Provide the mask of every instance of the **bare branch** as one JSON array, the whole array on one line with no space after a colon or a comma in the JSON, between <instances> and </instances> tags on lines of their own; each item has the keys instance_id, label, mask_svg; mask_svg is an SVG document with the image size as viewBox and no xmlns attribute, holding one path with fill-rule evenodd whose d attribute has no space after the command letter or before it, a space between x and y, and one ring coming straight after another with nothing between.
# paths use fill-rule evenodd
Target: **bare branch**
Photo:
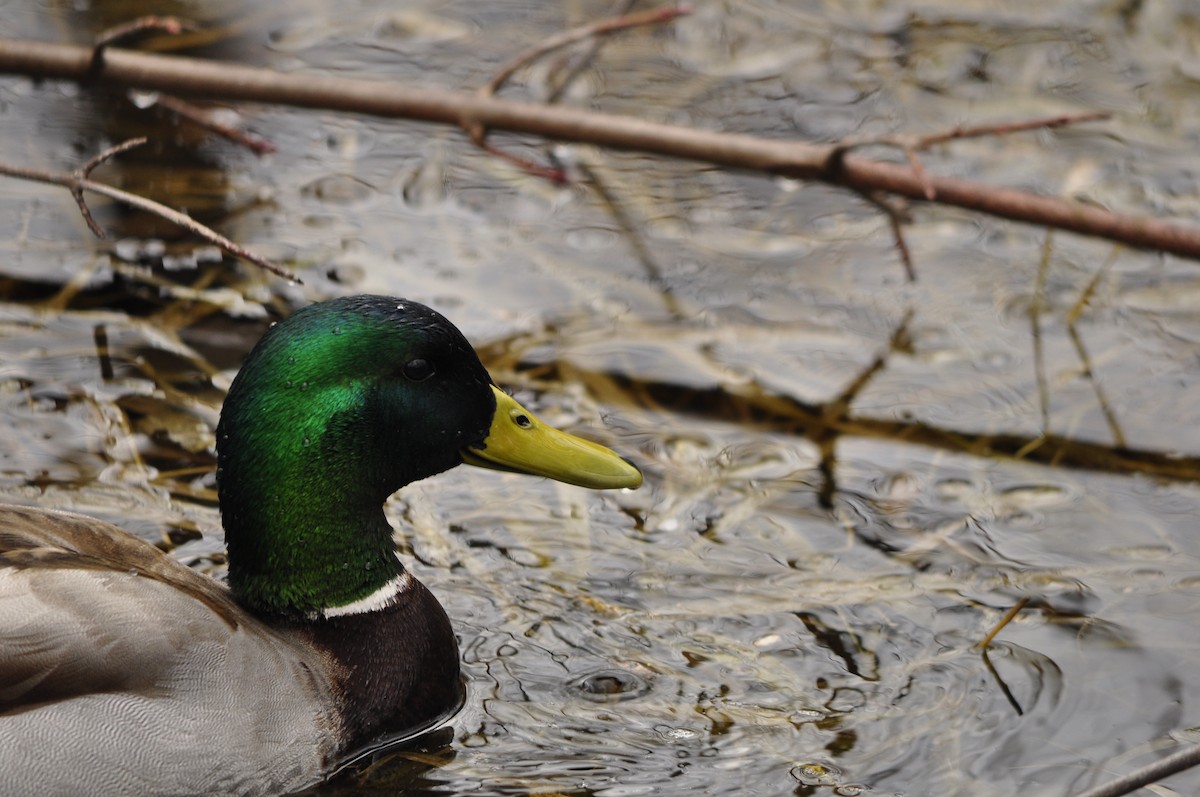
<instances>
[{"instance_id":1,"label":"bare branch","mask_svg":"<svg viewBox=\"0 0 1200 797\"><path fill-rule=\"evenodd\" d=\"M839 147L695 129L579 109L510 101L464 92L416 87L385 81L290 73L175 56L152 55L116 49L108 51L103 71L94 78L99 83L221 99L277 103L452 124L470 130L472 125L544 136L548 138L694 160L720 166L821 181L859 191L882 191L921 201L931 184L938 202L1004 218L1118 241L1136 248L1166 252L1200 260L1200 230L1149 217L1120 214L1096 206L1019 190L942 177L922 181L910 166L869 159L847 153L830 160ZM86 80L91 50L76 46L0 39L0 71L49 78Z\"/></svg>"},{"instance_id":2,"label":"bare branch","mask_svg":"<svg viewBox=\"0 0 1200 797\"><path fill-rule=\"evenodd\" d=\"M546 55L558 49L589 38L594 38L637 26L667 22L692 11L691 5L682 5L643 12L627 14L593 23L562 32L523 52L495 73L490 81L478 90L479 97L492 97L516 71ZM567 181L565 170L552 167L545 167L487 144L487 127L480 122L471 122L463 125L474 144L491 154L501 157L523 170L561 184Z\"/></svg>"},{"instance_id":3,"label":"bare branch","mask_svg":"<svg viewBox=\"0 0 1200 797\"><path fill-rule=\"evenodd\" d=\"M574 28L549 37L539 44L522 52L494 74L489 83L479 89L480 96L493 96L515 72L549 53L586 39L606 35L633 27L665 23L692 12L693 8L688 3L675 6L622 15Z\"/></svg>"},{"instance_id":4,"label":"bare branch","mask_svg":"<svg viewBox=\"0 0 1200 797\"><path fill-rule=\"evenodd\" d=\"M76 183L70 187L70 191L77 204L86 223L95 236L103 240L107 237L105 232L95 221L83 195L83 191L78 182L87 179L93 170L108 160L117 155L146 143L147 139L143 137L131 139L109 148L99 153L72 173Z\"/></svg>"},{"instance_id":5,"label":"bare branch","mask_svg":"<svg viewBox=\"0 0 1200 797\"><path fill-rule=\"evenodd\" d=\"M546 98L546 103L556 103L560 101L568 89L590 64L594 62L606 40L604 37L595 37L590 43L585 53L573 63L557 81ZM614 16L623 16L629 14L635 0L621 0L614 12Z\"/></svg>"},{"instance_id":6,"label":"bare branch","mask_svg":"<svg viewBox=\"0 0 1200 797\"><path fill-rule=\"evenodd\" d=\"M568 182L566 170L553 166L547 166L514 154L495 146L486 140L486 131L481 127L471 130L472 141L480 148L486 152L509 162L519 169L562 186Z\"/></svg>"},{"instance_id":7,"label":"bare branch","mask_svg":"<svg viewBox=\"0 0 1200 797\"><path fill-rule=\"evenodd\" d=\"M886 146L902 149L915 175L922 185L925 200L934 201L938 198L936 189L917 153L928 149L934 145L957 139L1005 135L1037 129L1051 129L1077 123L1106 120L1112 117L1108 112L1089 112L1079 114L1058 116L1008 123L967 127L959 126L946 131L923 135L894 135L845 139L837 143L834 152L830 155L831 163L835 163L847 152L853 149L871 146Z\"/></svg>"},{"instance_id":8,"label":"bare branch","mask_svg":"<svg viewBox=\"0 0 1200 797\"><path fill-rule=\"evenodd\" d=\"M103 70L106 50L109 46L126 41L148 31L161 31L173 36L185 31L199 30L199 26L192 22L171 16L155 16L151 15L134 19L103 31L95 40L89 66L89 73L94 75Z\"/></svg>"},{"instance_id":9,"label":"bare branch","mask_svg":"<svg viewBox=\"0 0 1200 797\"><path fill-rule=\"evenodd\" d=\"M144 197L80 176L85 168L89 171L104 160L119 152L124 151L145 142L134 139L102 153L76 172L71 174L50 172L0 163L0 174L23 179L66 187L75 196L91 229L101 238L105 237L92 218L81 196L84 191L95 193L153 214L168 221L217 246L227 253L246 260L279 276L298 283L302 282L294 273L244 248L181 212Z\"/></svg>"},{"instance_id":10,"label":"bare branch","mask_svg":"<svg viewBox=\"0 0 1200 797\"><path fill-rule=\"evenodd\" d=\"M171 16L161 16L149 15L134 19L110 28L102 32L95 40L94 47L98 49L103 48L126 41L145 32L152 31L159 31L172 35L176 35L184 31L192 31L199 30L197 23Z\"/></svg>"},{"instance_id":11,"label":"bare branch","mask_svg":"<svg viewBox=\"0 0 1200 797\"><path fill-rule=\"evenodd\" d=\"M1107 112L1089 112L1071 115L1061 115L1010 123L969 127L957 127L948 131L917 137L914 149L924 150L935 144L957 139L991 136L999 136L1039 129L1050 129L1087 122L1109 120L1112 115Z\"/></svg>"},{"instance_id":12,"label":"bare branch","mask_svg":"<svg viewBox=\"0 0 1200 797\"><path fill-rule=\"evenodd\" d=\"M275 145L263 137L221 121L210 111L168 94L160 94L155 101L157 105L170 111L192 123L200 126L234 142L243 145L257 154L269 154L277 151Z\"/></svg>"},{"instance_id":13,"label":"bare branch","mask_svg":"<svg viewBox=\"0 0 1200 797\"><path fill-rule=\"evenodd\" d=\"M145 137L135 137L108 148L94 156L75 172L77 179L87 179L92 171L99 166L118 155L143 145L149 140Z\"/></svg>"},{"instance_id":14,"label":"bare branch","mask_svg":"<svg viewBox=\"0 0 1200 797\"><path fill-rule=\"evenodd\" d=\"M1007 626L1031 600L1028 596L1023 596L1009 609L1001 619L980 642L976 643L976 648L982 650L986 650L1001 630Z\"/></svg>"},{"instance_id":15,"label":"bare branch","mask_svg":"<svg viewBox=\"0 0 1200 797\"><path fill-rule=\"evenodd\" d=\"M915 268L910 251L903 233L903 224L907 221L905 208L897 206L884 195L879 192L864 192L860 195L871 204L878 208L887 216L895 244L905 270L907 279L910 283L916 281Z\"/></svg>"},{"instance_id":16,"label":"bare branch","mask_svg":"<svg viewBox=\"0 0 1200 797\"><path fill-rule=\"evenodd\" d=\"M1138 769L1108 784L1076 794L1075 797L1121 797L1158 780L1200 765L1200 745L1191 745L1154 763Z\"/></svg>"}]
</instances>

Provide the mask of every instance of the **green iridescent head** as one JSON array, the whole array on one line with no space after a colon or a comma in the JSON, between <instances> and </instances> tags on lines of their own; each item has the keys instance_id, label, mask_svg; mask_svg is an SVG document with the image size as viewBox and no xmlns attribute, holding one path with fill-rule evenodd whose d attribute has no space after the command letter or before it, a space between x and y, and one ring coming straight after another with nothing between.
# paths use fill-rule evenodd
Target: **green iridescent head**
<instances>
[{"instance_id":1,"label":"green iridescent head","mask_svg":"<svg viewBox=\"0 0 1200 797\"><path fill-rule=\"evenodd\" d=\"M230 584L239 600L253 609L271 614L306 615L362 599L403 572L381 507L388 496L406 484L438 473L463 462L542 475L594 488L635 487L642 481L638 470L607 449L546 427L496 388L465 337L441 315L418 303L381 296L356 296L310 305L273 327L256 346L231 386L217 430L218 486L228 549Z\"/></svg>"}]
</instances>

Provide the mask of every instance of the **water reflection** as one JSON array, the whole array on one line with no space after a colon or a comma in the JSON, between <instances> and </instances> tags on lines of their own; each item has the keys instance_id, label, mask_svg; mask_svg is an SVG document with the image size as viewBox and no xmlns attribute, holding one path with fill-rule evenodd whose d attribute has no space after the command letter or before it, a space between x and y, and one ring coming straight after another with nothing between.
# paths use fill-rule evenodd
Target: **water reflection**
<instances>
[{"instance_id":1,"label":"water reflection","mask_svg":"<svg viewBox=\"0 0 1200 797\"><path fill-rule=\"evenodd\" d=\"M316 793L809 794L1065 794L1168 744L1196 721L1185 698L1199 690L1188 623L1197 610L1195 324L1193 266L1128 252L1105 271L1109 247L1058 239L1042 293L1035 292L1042 233L923 209L909 230L920 279L905 285L881 218L843 192L623 154L570 152L595 178L564 190L534 181L436 129L278 108L244 112L281 150L264 160L111 95L3 78L4 158L71 168L110 141L147 131L163 143L109 167L106 177L195 211L245 243L294 260L307 286L282 286L223 262L143 218L101 209L101 222L119 237L112 251L86 237L69 196L4 183L0 400L3 497L109 516L219 574L221 537L212 498L210 434L224 384L268 319L320 295L362 290L406 294L446 309L482 347L498 380L554 399L563 418L642 461L650 484L641 493L594 496L490 474L458 474L407 489L390 508L406 530L405 554L455 618L470 687L465 711L422 745L365 761ZM1180 4L1161 3L1134 22L1050 5L1015 19L991 8L932 3L915 15L801 8L792 2L708 3L675 28L612 40L574 99L613 110L781 136L922 130L1076 103L1128 109L1133 96L1154 111L1120 116L1110 137L1061 135L963 143L926 164L1054 190L1066 184L1105 203L1150 202L1164 214L1192 214L1188 133L1194 126ZM473 87L524 44L604 9L462 3L407 9L311 2L298 9L216 9L219 34L202 52L233 60ZM83 13L55 7L0 16L46 38L72 38L124 14L123 3ZM1039 404L1029 319L1044 304L1040 329L1049 405ZM984 653L975 646L1022 598L1028 601ZM537 93L541 74L533 69L512 91ZM1105 402L1127 442L1114 445Z\"/></svg>"}]
</instances>

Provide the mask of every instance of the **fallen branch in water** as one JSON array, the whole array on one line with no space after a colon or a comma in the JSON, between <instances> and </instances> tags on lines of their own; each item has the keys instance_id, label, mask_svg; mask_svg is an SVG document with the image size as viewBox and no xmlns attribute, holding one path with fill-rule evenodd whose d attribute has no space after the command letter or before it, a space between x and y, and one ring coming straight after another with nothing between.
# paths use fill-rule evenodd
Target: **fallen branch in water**
<instances>
[{"instance_id":1,"label":"fallen branch in water","mask_svg":"<svg viewBox=\"0 0 1200 797\"><path fill-rule=\"evenodd\" d=\"M278 150L274 144L263 137L226 122L219 118L214 109L202 108L168 94L158 94L153 104L174 114L178 117L233 142L246 147L255 153L261 155L274 153Z\"/></svg>"},{"instance_id":2,"label":"fallen branch in water","mask_svg":"<svg viewBox=\"0 0 1200 797\"><path fill-rule=\"evenodd\" d=\"M157 31L172 35L176 35L185 31L195 31L199 29L195 23L175 17L150 15L137 18L113 27L101 32L94 42L89 72L96 75L103 69L105 53L108 47L121 43L125 43L148 32Z\"/></svg>"},{"instance_id":3,"label":"fallen branch in water","mask_svg":"<svg viewBox=\"0 0 1200 797\"><path fill-rule=\"evenodd\" d=\"M937 195L936 188L920 160L918 154L936 145L958 139L1001 136L1040 129L1049 129L1091 121L1104 121L1112 116L1106 112L1090 112L1081 114L1065 115L1007 123L969 127L958 126L945 131L922 135L892 135L876 137L844 139L836 144L832 158L839 158L851 150L867 146L891 146L902 150L915 174L923 185L925 200L936 201Z\"/></svg>"},{"instance_id":4,"label":"fallen branch in water","mask_svg":"<svg viewBox=\"0 0 1200 797\"><path fill-rule=\"evenodd\" d=\"M118 154L146 143L147 139L139 138L129 140L103 151L72 173L57 173L0 163L0 174L7 176L66 187L79 205L82 214L92 232L102 239L107 236L95 221L83 197L84 191L95 193L150 213L168 221L212 243L227 253L246 260L279 276L295 282L300 282L299 278L289 270L255 254L181 212L150 199L90 179L89 175L96 167Z\"/></svg>"},{"instance_id":5,"label":"fallen branch in water","mask_svg":"<svg viewBox=\"0 0 1200 797\"><path fill-rule=\"evenodd\" d=\"M107 48L153 31L176 35L186 31L193 32L200 30L199 26L192 22L174 17L150 16L141 17L105 30L95 39L88 76L96 77L103 69ZM221 121L214 113L166 94L158 94L153 104L173 113L178 117L249 148L257 154L268 154L276 151L274 145L260 137ZM87 218L88 214L85 205L81 205Z\"/></svg>"},{"instance_id":6,"label":"fallen branch in water","mask_svg":"<svg viewBox=\"0 0 1200 797\"><path fill-rule=\"evenodd\" d=\"M1200 229L1171 224L1153 218L1131 216L1072 201L963 180L919 175L909 165L878 161L847 153L843 145L820 145L687 128L611 114L486 97L469 92L414 87L393 82L290 73L175 56L162 56L109 48L100 71L90 76L95 84L161 90L222 100L264 102L452 124L469 131L477 126L705 162L720 166L825 182L862 193L882 192L925 201L931 187L938 202L1005 218L1112 240L1131 246L1200 260ZM0 38L0 72L82 81L89 77L91 48Z\"/></svg>"},{"instance_id":7,"label":"fallen branch in water","mask_svg":"<svg viewBox=\"0 0 1200 797\"><path fill-rule=\"evenodd\" d=\"M1192 745L1149 765L1140 768L1108 784L1076 794L1074 797L1121 797L1152 783L1200 764L1200 745Z\"/></svg>"}]
</instances>

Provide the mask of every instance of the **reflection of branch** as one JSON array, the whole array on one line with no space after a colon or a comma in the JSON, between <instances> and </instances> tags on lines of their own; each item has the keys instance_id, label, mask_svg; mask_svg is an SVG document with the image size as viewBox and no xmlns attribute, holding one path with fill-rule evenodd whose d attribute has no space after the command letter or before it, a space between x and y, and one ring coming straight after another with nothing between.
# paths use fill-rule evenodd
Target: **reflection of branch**
<instances>
[{"instance_id":1,"label":"reflection of branch","mask_svg":"<svg viewBox=\"0 0 1200 797\"><path fill-rule=\"evenodd\" d=\"M0 174L22 179L62 186L68 188L79 204L90 229L99 237L105 237L103 232L95 222L82 198L83 191L95 193L160 217L212 243L228 253L246 260L288 280L299 282L299 278L288 270L257 255L182 213L152 200L87 178L90 171L114 155L145 143L146 138L127 141L101 153L73 173L55 173L0 163Z\"/></svg>"},{"instance_id":2,"label":"reflection of branch","mask_svg":"<svg viewBox=\"0 0 1200 797\"><path fill-rule=\"evenodd\" d=\"M970 127L959 126L949 130L925 135L895 135L869 138L845 139L837 143L828 158L831 171L839 170L846 153L852 149L870 146L892 146L902 149L915 176L922 188L924 200L935 202L938 198L936 186L917 154L936 144L963 138L1004 135L1036 129L1051 129L1071 124L1109 119L1111 115L1104 111L1072 115L1066 115L1001 124ZM904 210L891 203L878 191L864 192L860 194L887 215L895 243L910 282L915 281L915 273L911 255L903 234Z\"/></svg>"},{"instance_id":3,"label":"reflection of branch","mask_svg":"<svg viewBox=\"0 0 1200 797\"><path fill-rule=\"evenodd\" d=\"M1095 292L1098 284L1116 261L1116 249L1088 282L1076 302L1066 315L1065 322L1066 330L1080 362L1082 376L1091 386L1101 412L1113 436L1114 445L1119 449L1127 447L1124 434L1102 386L1096 378L1091 359L1078 328L1078 321ZM1052 252L1052 232L1047 230L1029 310L1033 351L1033 365L1037 387L1043 432L1048 432L1050 425L1050 391L1046 374L1045 353L1041 315L1051 307L1046 297L1046 287ZM1040 438L1031 441L1018 455L1024 454L1041 444Z\"/></svg>"},{"instance_id":4,"label":"reflection of branch","mask_svg":"<svg viewBox=\"0 0 1200 797\"><path fill-rule=\"evenodd\" d=\"M584 160L580 160L577 166L587 183L595 192L606 207L624 236L644 270L648 281L660 293L665 308L672 318L682 321L688 316L668 281L664 278L662 269L646 244L641 232L646 228L646 224L632 218L618 198L596 171Z\"/></svg>"},{"instance_id":5,"label":"reflection of branch","mask_svg":"<svg viewBox=\"0 0 1200 797\"><path fill-rule=\"evenodd\" d=\"M1024 716L1024 711L1005 681L1001 677L991 661L988 651L985 649L981 651L981 658L987 670L1000 689L1002 694L1018 716Z\"/></svg>"},{"instance_id":6,"label":"reflection of branch","mask_svg":"<svg viewBox=\"0 0 1200 797\"><path fill-rule=\"evenodd\" d=\"M114 49L107 53L104 69L94 78L97 83L215 97L223 101L255 101L422 120L456 125L469 129L472 125L699 161L717 165L831 183L860 192L883 191L914 199L925 199L927 186L932 185L938 202L1006 218L1119 241L1129 245L1200 260L1200 229L1178 226L1149 217L1131 217L1094 206L1018 190L935 176L924 182L909 166L844 154L835 164L829 159L837 147L688 128L605 113L475 96L471 93L409 86L390 81L356 79L314 74L297 74L175 56L153 55ZM38 77L84 80L92 51L88 48L0 38L0 71Z\"/></svg>"},{"instance_id":7,"label":"reflection of branch","mask_svg":"<svg viewBox=\"0 0 1200 797\"><path fill-rule=\"evenodd\" d=\"M822 404L813 404L765 390L756 384L735 387L715 386L708 389L610 374L606 377L625 387L605 399L615 404L623 399L651 406L661 404L680 414L726 420L738 417L749 427L805 436L817 443L826 435L884 439L981 457L1011 458L1068 469L1126 474L1138 473L1169 480L1200 482L1200 456L1180 456L1174 453L1132 448L1119 448L1049 433L1032 439L1025 435L968 433L935 427L916 421L829 415ZM573 366L573 379L587 381L592 375Z\"/></svg>"},{"instance_id":8,"label":"reflection of branch","mask_svg":"<svg viewBox=\"0 0 1200 797\"><path fill-rule=\"evenodd\" d=\"M1044 435L1049 432L1050 403L1049 386L1046 378L1045 365L1044 345L1041 333L1041 316L1045 300L1045 289L1052 251L1052 231L1048 230L1044 240L1032 299L1029 310L1033 351L1033 365L1035 372L1041 418L1041 428Z\"/></svg>"},{"instance_id":9,"label":"reflection of branch","mask_svg":"<svg viewBox=\"0 0 1200 797\"><path fill-rule=\"evenodd\" d=\"M1100 410L1113 436L1114 444L1119 448L1126 447L1126 439L1112 407L1100 382L1096 377L1091 360L1077 326L1079 317L1095 292L1097 286L1116 261L1118 251L1114 249L1107 260L1089 281L1076 303L1068 313L1066 319L1066 327L1068 334L1074 345L1082 367L1084 377L1092 387Z\"/></svg>"},{"instance_id":10,"label":"reflection of branch","mask_svg":"<svg viewBox=\"0 0 1200 797\"><path fill-rule=\"evenodd\" d=\"M836 444L840 437L839 424L849 418L851 406L856 398L886 366L889 357L895 352L909 349L911 345L909 329L913 314L911 307L893 330L886 349L877 355L874 361L859 373L839 395L820 406L821 421L819 426L806 428L806 434L819 448L821 456L819 468L823 481L818 491L818 500L824 508L832 508L837 488L835 468L836 462Z\"/></svg>"}]
</instances>

